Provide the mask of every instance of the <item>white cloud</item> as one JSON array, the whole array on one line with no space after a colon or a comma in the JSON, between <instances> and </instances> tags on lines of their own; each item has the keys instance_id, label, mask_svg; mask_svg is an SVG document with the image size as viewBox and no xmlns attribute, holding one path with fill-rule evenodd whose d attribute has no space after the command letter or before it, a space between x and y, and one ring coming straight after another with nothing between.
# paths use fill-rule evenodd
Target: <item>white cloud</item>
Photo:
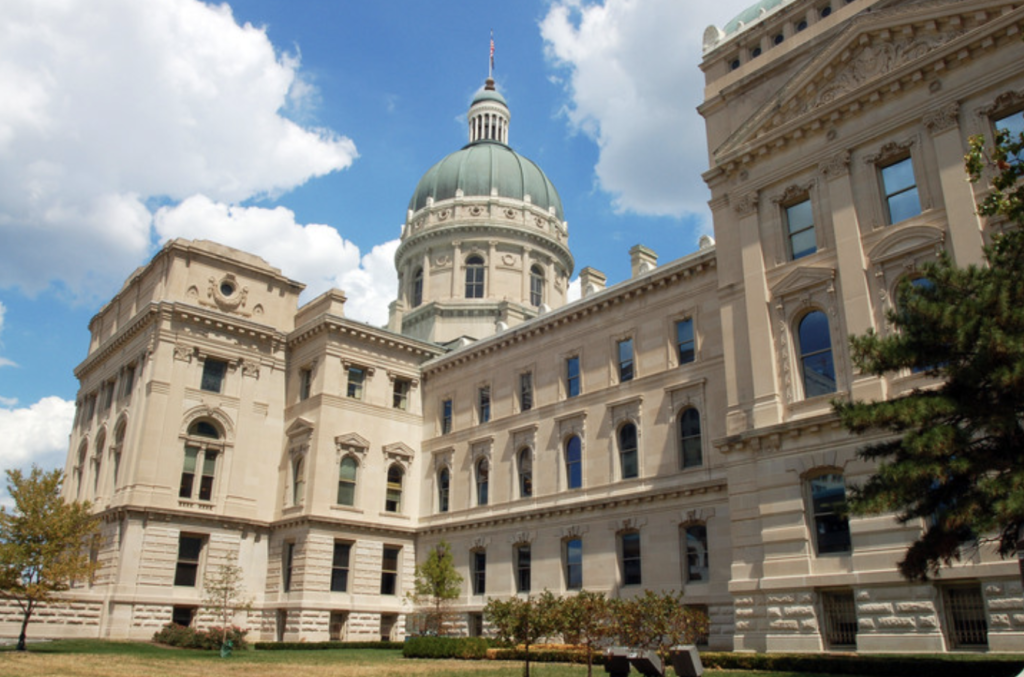
<instances>
[{"instance_id":1,"label":"white cloud","mask_svg":"<svg viewBox=\"0 0 1024 677\"><path fill-rule=\"evenodd\" d=\"M280 114L282 110L297 110L315 99L314 89L298 75L298 55L278 55L262 29L237 25L228 5L210 6L194 0L93 0L87 7L61 0L35 0L30 3L0 3L0 241L0 287L19 287L31 294L61 280L77 295L104 296L151 251L152 216L146 202L152 198L174 202L199 193L227 203L284 192L312 178L349 166L357 155L353 142L328 130L302 127Z\"/></svg>"},{"instance_id":2,"label":"white cloud","mask_svg":"<svg viewBox=\"0 0 1024 677\"><path fill-rule=\"evenodd\" d=\"M258 255L289 277L307 284L302 300L308 300L332 287L343 289L349 298L345 311L347 316L376 325L386 324L388 303L397 296L397 277L393 262L398 240L379 245L363 257L356 245L343 239L335 229L323 224L297 224L294 212L284 207L266 208L233 206L200 195L187 198L178 206L161 208L155 215L156 230L162 242L177 237L210 239Z\"/></svg>"},{"instance_id":3,"label":"white cloud","mask_svg":"<svg viewBox=\"0 0 1024 677\"><path fill-rule=\"evenodd\" d=\"M75 403L52 395L42 399L28 407L20 408L0 407L0 438L5 442L0 447L0 470L15 468L27 469L33 463L47 470L64 465L74 416Z\"/></svg>"},{"instance_id":4,"label":"white cloud","mask_svg":"<svg viewBox=\"0 0 1024 677\"><path fill-rule=\"evenodd\" d=\"M0 302L0 335L2 335L3 331L6 308L2 302ZM16 366L15 363L8 359L0 356L0 367L9 366ZM11 404L16 403L16 400L10 400L0 397L0 405ZM0 348L4 347L2 341L0 341Z\"/></svg>"},{"instance_id":5,"label":"white cloud","mask_svg":"<svg viewBox=\"0 0 1024 677\"><path fill-rule=\"evenodd\" d=\"M702 32L711 23L722 25L731 18L729 6L740 10L751 0L731 0L708 4L667 0L604 0L603 5L573 0L556 0L540 25L549 58L567 72L562 81L572 100L565 112L572 125L595 140L601 152L596 171L600 187L613 195L617 210L653 215L707 214L706 202L709 196L700 175L708 165L703 121L695 110L703 98L703 75L697 66L701 57Z\"/></svg>"}]
</instances>

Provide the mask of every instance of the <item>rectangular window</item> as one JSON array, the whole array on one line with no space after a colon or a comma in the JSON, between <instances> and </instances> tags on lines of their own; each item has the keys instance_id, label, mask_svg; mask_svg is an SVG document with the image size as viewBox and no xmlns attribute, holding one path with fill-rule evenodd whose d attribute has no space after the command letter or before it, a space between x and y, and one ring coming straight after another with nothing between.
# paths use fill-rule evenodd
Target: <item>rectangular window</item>
<instances>
[{"instance_id":1,"label":"rectangular window","mask_svg":"<svg viewBox=\"0 0 1024 677\"><path fill-rule=\"evenodd\" d=\"M180 480L179 497L188 499L192 498L193 489L198 456L200 450L195 447L186 447L183 468Z\"/></svg>"},{"instance_id":2,"label":"rectangular window","mask_svg":"<svg viewBox=\"0 0 1024 677\"><path fill-rule=\"evenodd\" d=\"M179 539L179 545L175 573L174 586L195 587L197 582L200 559L205 538L201 536L180 534Z\"/></svg>"},{"instance_id":3,"label":"rectangular window","mask_svg":"<svg viewBox=\"0 0 1024 677\"><path fill-rule=\"evenodd\" d=\"M987 618L984 601L979 586L955 587L946 588L943 595L950 643L955 649L988 647Z\"/></svg>"},{"instance_id":4,"label":"rectangular window","mask_svg":"<svg viewBox=\"0 0 1024 677\"><path fill-rule=\"evenodd\" d=\"M566 393L567 397L575 397L579 395L581 391L580 384L580 365L578 356L574 356L566 359Z\"/></svg>"},{"instance_id":5,"label":"rectangular window","mask_svg":"<svg viewBox=\"0 0 1024 677\"><path fill-rule=\"evenodd\" d=\"M351 365L348 369L347 397L359 400L363 399L363 393L365 377L365 369Z\"/></svg>"},{"instance_id":6,"label":"rectangular window","mask_svg":"<svg viewBox=\"0 0 1024 677\"><path fill-rule=\"evenodd\" d=\"M309 398L311 394L312 384L312 369L308 368L304 368L300 370L300 392L299 396L300 400L305 400Z\"/></svg>"},{"instance_id":7,"label":"rectangular window","mask_svg":"<svg viewBox=\"0 0 1024 677\"><path fill-rule=\"evenodd\" d=\"M1006 132L1010 143L1019 143L1024 132L1024 111L1017 112L994 121L994 125L997 131ZM1015 154L1008 157L1008 161L1012 164L1019 164L1024 158L1019 154Z\"/></svg>"},{"instance_id":8,"label":"rectangular window","mask_svg":"<svg viewBox=\"0 0 1024 677\"><path fill-rule=\"evenodd\" d=\"M122 379L122 388L121 397L128 397L132 392L134 386L135 374L135 365L129 365L125 370Z\"/></svg>"},{"instance_id":9,"label":"rectangular window","mask_svg":"<svg viewBox=\"0 0 1024 677\"><path fill-rule=\"evenodd\" d=\"M623 585L642 585L641 568L641 553L640 534L636 532L629 532L621 535L620 541L621 545L621 572Z\"/></svg>"},{"instance_id":10,"label":"rectangular window","mask_svg":"<svg viewBox=\"0 0 1024 677\"><path fill-rule=\"evenodd\" d=\"M202 474L200 480L199 494L198 499L204 501L208 501L212 500L212 491L214 483L217 454L216 450L206 449L203 455Z\"/></svg>"},{"instance_id":11,"label":"rectangular window","mask_svg":"<svg viewBox=\"0 0 1024 677\"><path fill-rule=\"evenodd\" d=\"M700 524L685 527L683 531L685 546L685 559L686 565L685 578L687 582L707 582L709 578L709 561L707 531L706 525Z\"/></svg>"},{"instance_id":12,"label":"rectangular window","mask_svg":"<svg viewBox=\"0 0 1024 677\"><path fill-rule=\"evenodd\" d=\"M294 559L295 542L287 542L284 549L282 566L283 584L283 592L290 592L291 589Z\"/></svg>"},{"instance_id":13,"label":"rectangular window","mask_svg":"<svg viewBox=\"0 0 1024 677\"><path fill-rule=\"evenodd\" d=\"M408 411L408 402L411 383L406 379L395 378L393 388L393 400L392 404L393 408L405 411Z\"/></svg>"},{"instance_id":14,"label":"rectangular window","mask_svg":"<svg viewBox=\"0 0 1024 677\"><path fill-rule=\"evenodd\" d=\"M818 554L847 553L851 551L851 540L848 520L846 516L845 482L842 474L826 474L809 479L815 540Z\"/></svg>"},{"instance_id":15,"label":"rectangular window","mask_svg":"<svg viewBox=\"0 0 1024 677\"><path fill-rule=\"evenodd\" d=\"M516 581L516 591L519 593L529 593L531 589L531 546L527 544L516 546L515 551Z\"/></svg>"},{"instance_id":16,"label":"rectangular window","mask_svg":"<svg viewBox=\"0 0 1024 677\"><path fill-rule=\"evenodd\" d=\"M690 363L695 360L695 343L692 317L676 322L676 340L678 361L680 365Z\"/></svg>"},{"instance_id":17,"label":"rectangular window","mask_svg":"<svg viewBox=\"0 0 1024 677\"><path fill-rule=\"evenodd\" d=\"M197 607L191 606L174 606L172 609L172 623L180 626L187 627L191 626L197 610Z\"/></svg>"},{"instance_id":18,"label":"rectangular window","mask_svg":"<svg viewBox=\"0 0 1024 677\"><path fill-rule=\"evenodd\" d=\"M908 157L883 167L880 169L887 211L888 223L894 224L920 214L921 209L911 157Z\"/></svg>"},{"instance_id":19,"label":"rectangular window","mask_svg":"<svg viewBox=\"0 0 1024 677\"><path fill-rule=\"evenodd\" d=\"M858 626L853 591L837 591L821 593L822 609L824 620L824 638L826 645L829 649L854 649L856 645L856 638Z\"/></svg>"},{"instance_id":20,"label":"rectangular window","mask_svg":"<svg viewBox=\"0 0 1024 677\"><path fill-rule=\"evenodd\" d=\"M452 430L452 412L453 404L451 399L447 399L442 402L441 425L441 434L449 434Z\"/></svg>"},{"instance_id":21,"label":"rectangular window","mask_svg":"<svg viewBox=\"0 0 1024 677\"><path fill-rule=\"evenodd\" d=\"M112 405L116 386L115 381L110 381L104 384L104 395L103 408L105 411L110 409Z\"/></svg>"},{"instance_id":22,"label":"rectangular window","mask_svg":"<svg viewBox=\"0 0 1024 677\"><path fill-rule=\"evenodd\" d=\"M380 594L385 595L395 595L397 590L399 557L401 549L397 547L391 547L385 546L383 550L382 571L381 579Z\"/></svg>"},{"instance_id":23,"label":"rectangular window","mask_svg":"<svg viewBox=\"0 0 1024 677\"><path fill-rule=\"evenodd\" d=\"M519 397L520 411L524 412L532 409L533 403L533 389L532 372L524 372L519 375Z\"/></svg>"},{"instance_id":24,"label":"rectangular window","mask_svg":"<svg viewBox=\"0 0 1024 677\"><path fill-rule=\"evenodd\" d=\"M332 592L347 592L350 563L350 557L352 544L343 542L335 542L334 545L330 588Z\"/></svg>"},{"instance_id":25,"label":"rectangular window","mask_svg":"<svg viewBox=\"0 0 1024 677\"><path fill-rule=\"evenodd\" d=\"M785 208L785 216L790 260L796 260L816 252L816 241L813 218L811 201L807 199Z\"/></svg>"},{"instance_id":26,"label":"rectangular window","mask_svg":"<svg viewBox=\"0 0 1024 677\"><path fill-rule=\"evenodd\" d=\"M222 391L223 383L227 368L227 362L221 360L210 358L204 359L200 388L205 391L219 393Z\"/></svg>"},{"instance_id":27,"label":"rectangular window","mask_svg":"<svg viewBox=\"0 0 1024 677\"><path fill-rule=\"evenodd\" d=\"M95 393L90 395L86 398L85 417L85 424L91 421L95 413L96 397Z\"/></svg>"},{"instance_id":28,"label":"rectangular window","mask_svg":"<svg viewBox=\"0 0 1024 677\"><path fill-rule=\"evenodd\" d=\"M476 550L471 552L472 558L472 586L474 595L484 595L486 592L486 551L480 550Z\"/></svg>"},{"instance_id":29,"label":"rectangular window","mask_svg":"<svg viewBox=\"0 0 1024 677\"><path fill-rule=\"evenodd\" d=\"M482 424L490 421L491 411L490 386L485 386L478 389L478 410L479 422Z\"/></svg>"},{"instance_id":30,"label":"rectangular window","mask_svg":"<svg viewBox=\"0 0 1024 677\"><path fill-rule=\"evenodd\" d=\"M570 590L575 590L582 589L583 585L582 558L582 540L578 538L566 540L564 545L565 569L565 580L566 588Z\"/></svg>"},{"instance_id":31,"label":"rectangular window","mask_svg":"<svg viewBox=\"0 0 1024 677\"><path fill-rule=\"evenodd\" d=\"M634 366L633 343L632 339L626 339L618 342L617 347L618 357L619 379L620 383L632 380L634 375Z\"/></svg>"}]
</instances>

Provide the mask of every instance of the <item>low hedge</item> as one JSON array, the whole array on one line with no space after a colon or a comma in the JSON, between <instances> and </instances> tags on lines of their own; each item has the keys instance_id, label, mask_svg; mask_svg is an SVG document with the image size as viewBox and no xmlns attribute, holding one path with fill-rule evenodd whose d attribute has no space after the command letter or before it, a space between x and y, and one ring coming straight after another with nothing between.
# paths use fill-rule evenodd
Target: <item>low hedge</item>
<instances>
[{"instance_id":1,"label":"low hedge","mask_svg":"<svg viewBox=\"0 0 1024 677\"><path fill-rule=\"evenodd\" d=\"M353 649L378 649L397 650L403 648L403 642L383 641L356 641L350 642L328 641L326 642L255 642L254 647L258 650L330 650Z\"/></svg>"},{"instance_id":2,"label":"low hedge","mask_svg":"<svg viewBox=\"0 0 1024 677\"><path fill-rule=\"evenodd\" d=\"M219 650L225 636L222 628L213 627L203 630L198 630L192 627L184 626L172 623L168 623L153 635L153 640L159 643L181 648L209 650ZM232 644L235 649L242 649L247 646L245 636L248 631L235 626L228 628L226 637Z\"/></svg>"},{"instance_id":3,"label":"low hedge","mask_svg":"<svg viewBox=\"0 0 1024 677\"><path fill-rule=\"evenodd\" d=\"M403 656L407 658L443 658L466 659L480 659L487 658L489 643L486 639L479 637L452 637L421 636L407 638L403 648Z\"/></svg>"},{"instance_id":4,"label":"low hedge","mask_svg":"<svg viewBox=\"0 0 1024 677\"><path fill-rule=\"evenodd\" d=\"M583 649L545 648L545 645L539 645L535 648L530 647L529 656L531 662L558 663L573 663L586 664L586 653ZM525 661L527 655L524 649L520 647L506 648L491 649L488 653L488 658L506 661ZM603 665L605 661L604 651L595 650L592 661L593 665Z\"/></svg>"},{"instance_id":5,"label":"low hedge","mask_svg":"<svg viewBox=\"0 0 1024 677\"><path fill-rule=\"evenodd\" d=\"M727 670L747 670L791 672L812 672L836 675L871 675L875 677L905 677L909 675L927 675L931 677L1013 677L1019 673L1024 665L1024 660L1018 657L953 654L946 656L799 654L773 654L718 652L701 652L700 657L704 668Z\"/></svg>"}]
</instances>

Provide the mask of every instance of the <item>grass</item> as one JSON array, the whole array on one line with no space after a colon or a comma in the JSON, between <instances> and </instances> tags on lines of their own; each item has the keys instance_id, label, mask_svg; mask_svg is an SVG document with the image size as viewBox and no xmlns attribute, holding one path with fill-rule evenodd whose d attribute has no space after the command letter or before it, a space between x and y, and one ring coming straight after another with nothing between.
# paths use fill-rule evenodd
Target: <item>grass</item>
<instances>
[{"instance_id":1,"label":"grass","mask_svg":"<svg viewBox=\"0 0 1024 677\"><path fill-rule=\"evenodd\" d=\"M0 676L9 677L163 677L171 673L177 677L276 677L285 673L289 677L418 677L432 675L456 675L462 677L521 677L523 664L508 662L406 659L396 650L351 649L327 651L305 651L297 650L265 651L239 650L229 659L221 659L217 653L171 648L151 643L92 640L61 640L30 645L27 653L14 652L13 647L0 647ZM586 666L534 663L531 671L534 677L586 677ZM707 677L830 677L822 674L778 672L709 671ZM595 666L593 674L597 677L606 675L602 666Z\"/></svg>"}]
</instances>

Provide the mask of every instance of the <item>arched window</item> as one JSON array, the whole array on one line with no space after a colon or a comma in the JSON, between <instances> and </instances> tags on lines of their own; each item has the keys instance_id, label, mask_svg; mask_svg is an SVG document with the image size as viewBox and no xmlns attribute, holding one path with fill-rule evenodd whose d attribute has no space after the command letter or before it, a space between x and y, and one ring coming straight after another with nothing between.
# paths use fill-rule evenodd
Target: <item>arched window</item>
<instances>
[{"instance_id":1,"label":"arched window","mask_svg":"<svg viewBox=\"0 0 1024 677\"><path fill-rule=\"evenodd\" d=\"M476 255L472 255L466 259L466 279L465 298L483 298L485 277L484 259L480 256Z\"/></svg>"},{"instance_id":2,"label":"arched window","mask_svg":"<svg viewBox=\"0 0 1024 677\"><path fill-rule=\"evenodd\" d=\"M401 467L396 464L389 467L387 475L387 479L385 509L386 512L399 513L401 512L402 497L403 471Z\"/></svg>"},{"instance_id":3,"label":"arched window","mask_svg":"<svg viewBox=\"0 0 1024 677\"><path fill-rule=\"evenodd\" d=\"M114 444L111 448L110 452L112 463L112 473L113 489L116 490L118 486L120 468L126 432L126 423L123 419L116 427Z\"/></svg>"},{"instance_id":4,"label":"arched window","mask_svg":"<svg viewBox=\"0 0 1024 677\"><path fill-rule=\"evenodd\" d=\"M688 408L682 412L679 419L680 459L680 468L698 467L702 465L702 447L700 417L698 410L694 408Z\"/></svg>"},{"instance_id":5,"label":"arched window","mask_svg":"<svg viewBox=\"0 0 1024 677\"><path fill-rule=\"evenodd\" d=\"M803 317L798 328L800 360L804 389L804 397L809 398L836 392L836 378L831 345L828 319L825 313L820 311L812 311Z\"/></svg>"},{"instance_id":6,"label":"arched window","mask_svg":"<svg viewBox=\"0 0 1024 677\"><path fill-rule=\"evenodd\" d=\"M478 506L484 506L488 504L489 494L489 461L485 458L481 458L476 465L476 493Z\"/></svg>"},{"instance_id":7,"label":"arched window","mask_svg":"<svg viewBox=\"0 0 1024 677\"><path fill-rule=\"evenodd\" d=\"M582 487L582 465L581 442L579 436L573 436L566 442L565 449L566 478L568 490Z\"/></svg>"},{"instance_id":8,"label":"arched window","mask_svg":"<svg viewBox=\"0 0 1024 677\"><path fill-rule=\"evenodd\" d=\"M304 493L304 461L301 456L295 458L292 463L292 488L291 505L296 506L300 505L302 501Z\"/></svg>"},{"instance_id":9,"label":"arched window","mask_svg":"<svg viewBox=\"0 0 1024 677\"><path fill-rule=\"evenodd\" d=\"M411 300L411 307L417 307L423 303L423 268L417 268L413 276Z\"/></svg>"},{"instance_id":10,"label":"arched window","mask_svg":"<svg viewBox=\"0 0 1024 677\"><path fill-rule=\"evenodd\" d=\"M845 482L843 475L839 472L828 472L807 478L810 501L810 508L817 554L848 553L851 549L851 541L849 525L846 515Z\"/></svg>"},{"instance_id":11,"label":"arched window","mask_svg":"<svg viewBox=\"0 0 1024 677\"><path fill-rule=\"evenodd\" d=\"M358 464L355 458L351 456L345 456L340 462L337 502L339 505L350 506L355 506L355 496L357 480Z\"/></svg>"},{"instance_id":12,"label":"arched window","mask_svg":"<svg viewBox=\"0 0 1024 677\"><path fill-rule=\"evenodd\" d=\"M93 461L93 485L92 490L94 498L99 495L100 481L102 471L102 461L106 440L105 429L97 437L97 441L94 452Z\"/></svg>"},{"instance_id":13,"label":"arched window","mask_svg":"<svg viewBox=\"0 0 1024 677\"><path fill-rule=\"evenodd\" d=\"M518 457L519 489L519 494L521 498L532 497L532 454L530 448L525 448L520 450Z\"/></svg>"},{"instance_id":14,"label":"arched window","mask_svg":"<svg viewBox=\"0 0 1024 677\"><path fill-rule=\"evenodd\" d=\"M179 498L207 501L212 500L217 461L223 448L222 436L218 428L211 421L201 420L195 422L189 427L185 441L185 455L179 488ZM195 482L198 474L199 482Z\"/></svg>"},{"instance_id":15,"label":"arched window","mask_svg":"<svg viewBox=\"0 0 1024 677\"><path fill-rule=\"evenodd\" d=\"M76 497L81 498L83 488L85 480L87 451L88 447L87 442L83 441L78 452L76 464L74 470Z\"/></svg>"},{"instance_id":16,"label":"arched window","mask_svg":"<svg viewBox=\"0 0 1024 677\"><path fill-rule=\"evenodd\" d=\"M621 478L626 479L636 478L638 475L638 456L637 435L636 426L631 423L627 423L620 428L618 437L619 443Z\"/></svg>"},{"instance_id":17,"label":"arched window","mask_svg":"<svg viewBox=\"0 0 1024 677\"><path fill-rule=\"evenodd\" d=\"M450 490L450 474L448 468L444 468L439 472L438 479L438 508L439 512L445 513L449 511Z\"/></svg>"},{"instance_id":18,"label":"arched window","mask_svg":"<svg viewBox=\"0 0 1024 677\"><path fill-rule=\"evenodd\" d=\"M530 270L530 302L532 306L539 307L543 302L544 276L543 270L537 265L533 265Z\"/></svg>"}]
</instances>

